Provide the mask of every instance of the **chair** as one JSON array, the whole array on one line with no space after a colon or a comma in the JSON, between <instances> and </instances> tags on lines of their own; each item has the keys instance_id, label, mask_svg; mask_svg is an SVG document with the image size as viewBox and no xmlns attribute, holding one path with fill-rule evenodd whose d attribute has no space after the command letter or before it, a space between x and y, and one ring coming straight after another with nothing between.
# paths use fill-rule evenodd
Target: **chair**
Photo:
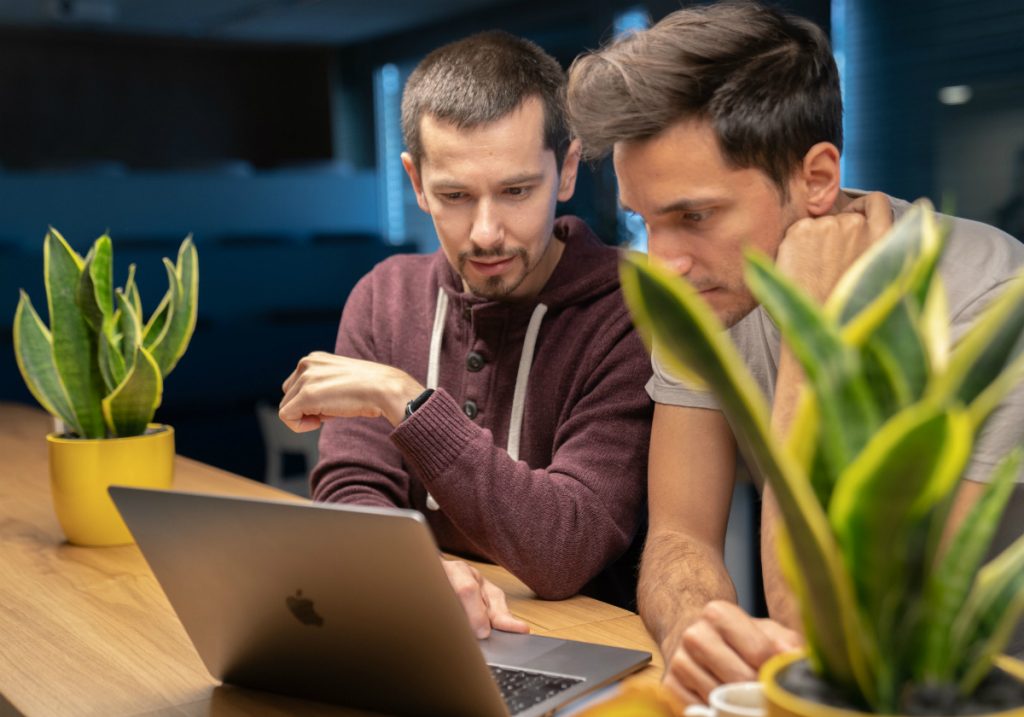
<instances>
[{"instance_id":1,"label":"chair","mask_svg":"<svg viewBox=\"0 0 1024 717\"><path fill-rule=\"evenodd\" d=\"M255 407L265 447L266 459L265 482L270 485L308 498L308 475L318 460L318 444L319 430L301 433L292 432L279 418L277 408L261 400ZM283 471L284 457L288 454L303 456L305 463L305 470L301 473L285 475Z\"/></svg>"}]
</instances>

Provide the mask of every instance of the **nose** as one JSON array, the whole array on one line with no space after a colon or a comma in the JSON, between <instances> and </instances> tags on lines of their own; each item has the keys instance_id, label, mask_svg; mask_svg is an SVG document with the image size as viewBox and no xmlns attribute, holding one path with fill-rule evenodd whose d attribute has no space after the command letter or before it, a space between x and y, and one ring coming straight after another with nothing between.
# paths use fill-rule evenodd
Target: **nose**
<instances>
[{"instance_id":1,"label":"nose","mask_svg":"<svg viewBox=\"0 0 1024 717\"><path fill-rule=\"evenodd\" d=\"M674 239L649 230L648 245L649 254L658 259L676 274L680 276L687 276L692 270L695 263L693 255L687 243L677 238Z\"/></svg>"},{"instance_id":2,"label":"nose","mask_svg":"<svg viewBox=\"0 0 1024 717\"><path fill-rule=\"evenodd\" d=\"M477 203L470 235L471 240L478 248L486 250L493 249L500 246L503 241L503 228L496 206L487 198L483 198Z\"/></svg>"}]
</instances>

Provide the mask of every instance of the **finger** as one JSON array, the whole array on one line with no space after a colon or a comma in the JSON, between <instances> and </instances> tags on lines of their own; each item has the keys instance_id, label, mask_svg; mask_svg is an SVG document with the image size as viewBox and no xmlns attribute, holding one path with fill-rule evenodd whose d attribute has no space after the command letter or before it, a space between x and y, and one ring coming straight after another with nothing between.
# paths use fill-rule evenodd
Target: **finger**
<instances>
[{"instance_id":1,"label":"finger","mask_svg":"<svg viewBox=\"0 0 1024 717\"><path fill-rule=\"evenodd\" d=\"M804 642L800 633L790 629L779 623L774 620L768 619L756 619L755 621L761 630L773 643L780 652L794 650L802 647Z\"/></svg>"},{"instance_id":2,"label":"finger","mask_svg":"<svg viewBox=\"0 0 1024 717\"><path fill-rule=\"evenodd\" d=\"M845 211L860 213L866 218L869 232L872 238L877 239L886 233L892 225L892 209L889 200L882 192L871 192L854 200L847 205Z\"/></svg>"},{"instance_id":3,"label":"finger","mask_svg":"<svg viewBox=\"0 0 1024 717\"><path fill-rule=\"evenodd\" d=\"M286 378L282 385L282 393L287 394L289 390L294 383L298 377L298 369L296 369Z\"/></svg>"},{"instance_id":4,"label":"finger","mask_svg":"<svg viewBox=\"0 0 1024 717\"><path fill-rule=\"evenodd\" d=\"M314 431L320 428L323 422L323 417L316 415L303 415L299 422L298 426L294 430L297 432L305 432Z\"/></svg>"},{"instance_id":5,"label":"finger","mask_svg":"<svg viewBox=\"0 0 1024 717\"><path fill-rule=\"evenodd\" d=\"M714 632L730 648L727 653L716 654L717 658L712 664L716 674L725 682L748 680L756 679L756 671L768 658L780 652L772 640L760 628L757 622L737 605L721 601L713 601L707 605L702 613L703 618ZM734 654L737 659L730 659L728 653Z\"/></svg>"},{"instance_id":6,"label":"finger","mask_svg":"<svg viewBox=\"0 0 1024 717\"><path fill-rule=\"evenodd\" d=\"M685 705L698 704L703 704L703 700L697 694L680 684L673 674L667 672L663 679L662 684L677 698Z\"/></svg>"},{"instance_id":7,"label":"finger","mask_svg":"<svg viewBox=\"0 0 1024 717\"><path fill-rule=\"evenodd\" d=\"M508 608L505 593L491 582L483 579L483 592L485 601L488 606L488 613L491 624L494 628L508 632L523 633L528 633L530 629L527 623L514 616Z\"/></svg>"},{"instance_id":8,"label":"finger","mask_svg":"<svg viewBox=\"0 0 1024 717\"><path fill-rule=\"evenodd\" d=\"M288 428L294 432L305 432L314 429L320 425L321 420L318 414L308 414L304 412L300 402L295 399L295 397L290 398L286 397L282 402L279 408L279 418ZM308 418L313 418L315 422L311 427L307 421Z\"/></svg>"},{"instance_id":9,"label":"finger","mask_svg":"<svg viewBox=\"0 0 1024 717\"><path fill-rule=\"evenodd\" d=\"M291 407L289 416L293 418L296 417L295 406L297 397L306 395L301 389L301 385L297 381L292 383L286 391L279 405L279 412L283 411L287 405ZM297 415L301 415L300 411Z\"/></svg>"},{"instance_id":10,"label":"finger","mask_svg":"<svg viewBox=\"0 0 1024 717\"><path fill-rule=\"evenodd\" d=\"M756 678L756 672L746 658L738 653L733 645L729 643L719 628L705 619L691 625L683 634L681 645L688 658L717 683L752 680ZM751 632L758 632L751 626ZM696 685L685 683L692 688Z\"/></svg>"},{"instance_id":11,"label":"finger","mask_svg":"<svg viewBox=\"0 0 1024 717\"><path fill-rule=\"evenodd\" d=\"M315 430L321 426L322 421L337 414L330 412L330 407L322 404L323 392L303 376L298 376L287 389L286 393L279 406L279 416L293 432L305 432ZM341 411L336 415L346 415Z\"/></svg>"},{"instance_id":12,"label":"finger","mask_svg":"<svg viewBox=\"0 0 1024 717\"><path fill-rule=\"evenodd\" d=\"M523 634L527 634L531 631L529 624L516 617L510 613L505 613L491 616L491 623L493 628L506 632Z\"/></svg>"},{"instance_id":13,"label":"finger","mask_svg":"<svg viewBox=\"0 0 1024 717\"><path fill-rule=\"evenodd\" d=\"M865 213L871 237L876 240L886 234L892 226L893 220L892 207L887 197L881 193L875 192L865 196L867 208Z\"/></svg>"},{"instance_id":14,"label":"finger","mask_svg":"<svg viewBox=\"0 0 1024 717\"><path fill-rule=\"evenodd\" d=\"M700 702L706 702L711 690L718 686L721 682L700 665L688 651L685 646L680 646L673 655L668 667L668 671L680 686L694 694Z\"/></svg>"},{"instance_id":15,"label":"finger","mask_svg":"<svg viewBox=\"0 0 1024 717\"><path fill-rule=\"evenodd\" d=\"M291 431L298 432L301 424L302 413L296 413L290 403L282 403L279 409L279 418Z\"/></svg>"},{"instance_id":16,"label":"finger","mask_svg":"<svg viewBox=\"0 0 1024 717\"><path fill-rule=\"evenodd\" d=\"M283 392L287 394L292 388L297 380L307 371L317 358L317 354L322 352L314 352L302 358L298 361L296 367L290 375L285 381L282 387Z\"/></svg>"},{"instance_id":17,"label":"finger","mask_svg":"<svg viewBox=\"0 0 1024 717\"><path fill-rule=\"evenodd\" d=\"M479 586L466 582L454 587L456 594L462 605L474 634L479 639L483 639L489 636L491 632L491 625L486 606L480 596Z\"/></svg>"},{"instance_id":18,"label":"finger","mask_svg":"<svg viewBox=\"0 0 1024 717\"><path fill-rule=\"evenodd\" d=\"M491 628L490 620L483 597L480 583L471 573L472 568L458 561L442 561L450 583L461 603L469 621L471 628L478 639L486 638L490 634Z\"/></svg>"}]
</instances>

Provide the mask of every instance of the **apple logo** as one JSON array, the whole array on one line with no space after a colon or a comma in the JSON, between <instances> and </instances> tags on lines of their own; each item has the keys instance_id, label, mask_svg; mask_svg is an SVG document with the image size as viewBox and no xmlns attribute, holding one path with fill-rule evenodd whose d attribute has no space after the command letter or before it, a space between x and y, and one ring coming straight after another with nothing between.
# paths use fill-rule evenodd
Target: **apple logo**
<instances>
[{"instance_id":1,"label":"apple logo","mask_svg":"<svg viewBox=\"0 0 1024 717\"><path fill-rule=\"evenodd\" d=\"M305 625L319 627L323 626L324 622L323 618L315 611L313 601L308 598L302 596L302 590L298 589L295 595L289 595L286 599L286 604L288 608L297 619Z\"/></svg>"}]
</instances>

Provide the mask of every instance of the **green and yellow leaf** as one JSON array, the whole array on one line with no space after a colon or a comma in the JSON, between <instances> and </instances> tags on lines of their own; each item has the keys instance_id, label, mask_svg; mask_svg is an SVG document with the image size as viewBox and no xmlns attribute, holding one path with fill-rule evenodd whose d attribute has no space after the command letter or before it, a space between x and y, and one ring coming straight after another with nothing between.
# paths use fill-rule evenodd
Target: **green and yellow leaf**
<instances>
[{"instance_id":1,"label":"green and yellow leaf","mask_svg":"<svg viewBox=\"0 0 1024 717\"><path fill-rule=\"evenodd\" d=\"M96 240L86 257L78 286L77 301L84 317L94 332L101 332L104 320L112 314L113 310L112 248L109 236L105 234Z\"/></svg>"},{"instance_id":2,"label":"green and yellow leaf","mask_svg":"<svg viewBox=\"0 0 1024 717\"><path fill-rule=\"evenodd\" d=\"M150 344L153 355L160 366L164 377L170 373L184 353L193 334L197 318L198 296L198 267L196 251L190 236L183 243L179 252L177 265L172 264L168 259L164 260L168 275L169 290L167 301L171 308L156 339Z\"/></svg>"},{"instance_id":3,"label":"green and yellow leaf","mask_svg":"<svg viewBox=\"0 0 1024 717\"><path fill-rule=\"evenodd\" d=\"M951 651L959 657L959 668L963 671L960 681L961 692L969 695L990 670L995 657L1005 648L1024 612L1024 536L1021 536L998 556L981 569L962 611L954 625Z\"/></svg>"},{"instance_id":4,"label":"green and yellow leaf","mask_svg":"<svg viewBox=\"0 0 1024 717\"><path fill-rule=\"evenodd\" d=\"M83 262L56 230L50 229L44 243L44 269L56 369L65 388L75 414L80 436L87 438L101 438L105 436L105 427L100 407L103 380L94 357L98 350L95 339L77 304L76 296L83 269Z\"/></svg>"},{"instance_id":5,"label":"green and yellow leaf","mask_svg":"<svg viewBox=\"0 0 1024 717\"><path fill-rule=\"evenodd\" d=\"M870 335L872 329L903 296L915 296L923 301L924 290L934 271L943 247L946 230L938 225L932 205L926 200L919 200L897 221L884 239L875 243L846 271L830 295L825 307L825 315L846 327L846 339L858 345L858 337Z\"/></svg>"},{"instance_id":6,"label":"green and yellow leaf","mask_svg":"<svg viewBox=\"0 0 1024 717\"><path fill-rule=\"evenodd\" d=\"M52 337L35 310L27 293L22 290L14 318L13 339L17 364L28 389L45 410L63 421L69 430L80 433L71 404L54 363Z\"/></svg>"},{"instance_id":7,"label":"green and yellow leaf","mask_svg":"<svg viewBox=\"0 0 1024 717\"><path fill-rule=\"evenodd\" d=\"M954 679L956 670L960 667L956 661L958 654L950 649L952 627L965 601L975 574L990 545L1001 516L1012 493L1024 458L1024 450L1017 448L1005 457L995 469L990 482L964 519L946 551L929 577L924 603L926 613L925 630L922 641L921 662L916 678L936 682L948 682Z\"/></svg>"},{"instance_id":8,"label":"green and yellow leaf","mask_svg":"<svg viewBox=\"0 0 1024 717\"><path fill-rule=\"evenodd\" d=\"M852 589L843 573L839 553L828 527L827 520L808 482L791 456L779 450L770 432L767 402L716 318L694 289L652 260L649 265L644 257L627 256L620 266L622 289L640 332L657 343L673 365L687 366L700 375L716 394L726 416L742 444L748 446L754 466L771 484L791 535L794 549L807 577L807 590L813 598L809 607L816 634L820 636L821 661L840 685L856 685L870 693L872 686L856 627L848 618L855 614Z\"/></svg>"},{"instance_id":9,"label":"green and yellow leaf","mask_svg":"<svg viewBox=\"0 0 1024 717\"><path fill-rule=\"evenodd\" d=\"M834 325L826 322L815 304L775 269L767 257L758 253L747 252L744 276L747 286L779 327L785 343L798 361L817 398L817 411L821 419L818 432L822 457L830 469L832 480L845 468L866 443L881 421L863 374L858 352L844 343Z\"/></svg>"},{"instance_id":10,"label":"green and yellow leaf","mask_svg":"<svg viewBox=\"0 0 1024 717\"><path fill-rule=\"evenodd\" d=\"M986 309L965 334L950 355L947 371L934 376L928 391L938 401L959 401L968 405L980 398L985 410L975 409L976 418L987 415L1014 384L1020 365L1018 361L1024 348L1024 278L1018 275ZM1012 371L1008 380L999 383L1000 392L983 394L1007 368Z\"/></svg>"},{"instance_id":11,"label":"green and yellow leaf","mask_svg":"<svg viewBox=\"0 0 1024 717\"><path fill-rule=\"evenodd\" d=\"M103 414L108 428L112 434L119 437L141 435L145 431L161 401L163 386L162 377L158 366L149 352L139 345L131 368L124 380L102 403Z\"/></svg>"}]
</instances>

